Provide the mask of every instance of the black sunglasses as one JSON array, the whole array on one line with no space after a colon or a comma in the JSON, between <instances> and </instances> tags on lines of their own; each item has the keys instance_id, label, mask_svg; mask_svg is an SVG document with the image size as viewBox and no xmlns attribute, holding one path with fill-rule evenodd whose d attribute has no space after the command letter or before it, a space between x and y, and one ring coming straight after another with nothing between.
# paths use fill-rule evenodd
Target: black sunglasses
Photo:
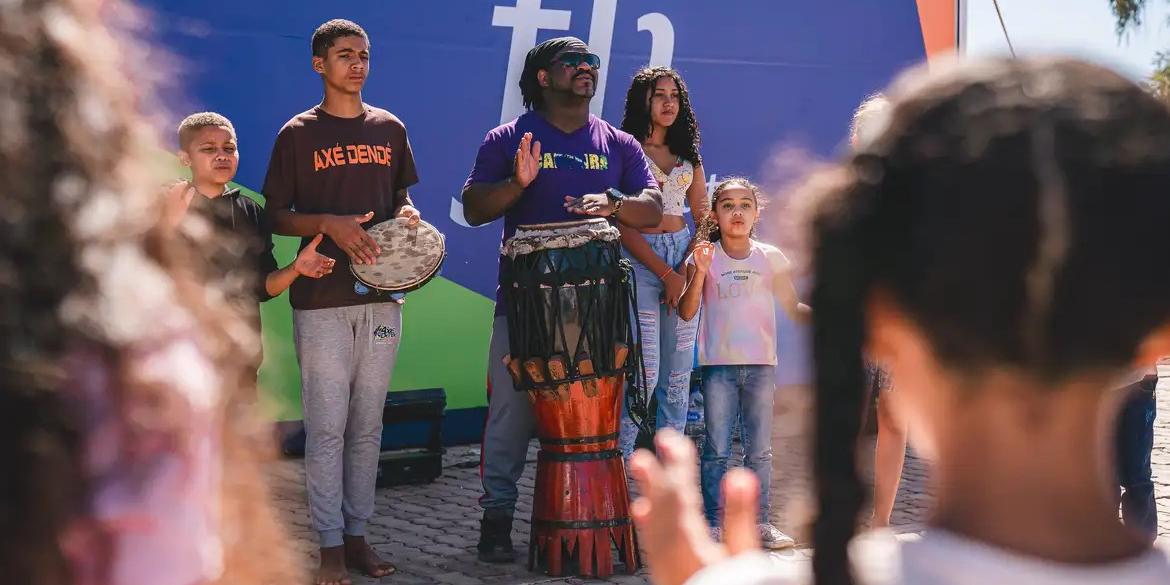
<instances>
[{"instance_id":1,"label":"black sunglasses","mask_svg":"<svg viewBox=\"0 0 1170 585\"><path fill-rule=\"evenodd\" d=\"M570 52L562 54L556 61L568 68L578 68L583 62L595 70L600 68L601 64L601 60L599 56L591 53L575 52Z\"/></svg>"}]
</instances>

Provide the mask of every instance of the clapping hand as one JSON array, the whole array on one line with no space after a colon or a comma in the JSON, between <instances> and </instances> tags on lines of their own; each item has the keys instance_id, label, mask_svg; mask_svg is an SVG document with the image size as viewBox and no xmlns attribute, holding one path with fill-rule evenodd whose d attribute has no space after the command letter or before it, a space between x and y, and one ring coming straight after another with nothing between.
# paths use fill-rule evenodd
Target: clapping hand
<instances>
[{"instance_id":1,"label":"clapping hand","mask_svg":"<svg viewBox=\"0 0 1170 585\"><path fill-rule=\"evenodd\" d=\"M541 146L539 141L534 141L530 132L523 135L515 156L513 178L520 188L527 188L534 181L540 169L540 160Z\"/></svg>"},{"instance_id":2,"label":"clapping hand","mask_svg":"<svg viewBox=\"0 0 1170 585\"><path fill-rule=\"evenodd\" d=\"M651 579L657 585L681 585L703 568L731 556L760 549L757 525L758 512L759 482L751 472L743 469L732 470L725 475L722 486L724 499L723 544L713 542L703 515L695 447L690 441L672 429L664 429L658 432L655 442L661 462L647 450L638 450L631 460L631 468L642 495L632 505L631 512L637 527L640 543L644 546Z\"/></svg>"},{"instance_id":3,"label":"clapping hand","mask_svg":"<svg viewBox=\"0 0 1170 585\"><path fill-rule=\"evenodd\" d=\"M294 268L298 274L312 278L320 278L331 273L336 261L331 258L319 253L317 249L323 238L323 234L317 234L306 247L299 252L294 262Z\"/></svg>"}]
</instances>

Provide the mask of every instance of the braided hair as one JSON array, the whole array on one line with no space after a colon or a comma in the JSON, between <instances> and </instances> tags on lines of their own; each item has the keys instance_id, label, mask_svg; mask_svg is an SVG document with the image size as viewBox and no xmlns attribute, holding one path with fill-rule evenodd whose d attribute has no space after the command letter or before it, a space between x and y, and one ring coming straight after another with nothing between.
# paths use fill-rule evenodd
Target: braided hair
<instances>
[{"instance_id":1,"label":"braided hair","mask_svg":"<svg viewBox=\"0 0 1170 585\"><path fill-rule=\"evenodd\" d=\"M700 133L697 121L692 108L688 89L680 74L674 69L667 67L647 67L638 71L634 76L627 94L621 129L632 135L641 143L650 135L652 123L649 101L657 82L663 78L671 78L679 89L679 112L675 122L667 129L665 142L670 151L697 166L703 163L699 152L700 142Z\"/></svg>"},{"instance_id":2,"label":"braided hair","mask_svg":"<svg viewBox=\"0 0 1170 585\"><path fill-rule=\"evenodd\" d=\"M846 552L865 496L856 469L856 452L864 399L863 346L866 298L880 288L921 328L941 365L961 377L976 377L994 367L1010 367L1048 383L1063 382L1090 371L1125 371L1142 339L1170 317L1170 272L1155 269L1170 245L1164 219L1170 216L1170 112L1135 84L1103 68L1068 59L981 60L912 71L893 85L886 127L841 164L816 175L805 187L814 197L810 224L814 257L813 342L817 394L814 468L819 509L813 532L813 565L817 585L850 585L854 582Z\"/></svg>"},{"instance_id":3,"label":"braided hair","mask_svg":"<svg viewBox=\"0 0 1170 585\"><path fill-rule=\"evenodd\" d=\"M543 110L545 104L544 89L539 83L537 72L542 69L546 70L551 66L556 55L567 49L578 49L583 52L588 51L588 46L582 41L575 37L560 37L545 41L530 49L526 56L524 65L519 82L524 107L528 110Z\"/></svg>"}]
</instances>

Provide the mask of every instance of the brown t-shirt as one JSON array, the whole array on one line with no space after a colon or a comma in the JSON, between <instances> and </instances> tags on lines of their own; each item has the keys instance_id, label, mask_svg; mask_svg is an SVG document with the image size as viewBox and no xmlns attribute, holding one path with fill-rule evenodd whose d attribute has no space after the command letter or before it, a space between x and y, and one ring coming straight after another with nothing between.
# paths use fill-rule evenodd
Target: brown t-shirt
<instances>
[{"instance_id":1,"label":"brown t-shirt","mask_svg":"<svg viewBox=\"0 0 1170 585\"><path fill-rule=\"evenodd\" d=\"M394 192L417 184L418 176L404 123L388 111L366 105L363 114L355 118L338 118L317 107L293 117L278 133L263 189L268 214L280 209L311 214L360 215L373 211L375 217L363 226L367 228L394 217ZM350 258L327 236L318 248L319 252L337 260L332 273L320 279L298 278L289 291L291 304L294 309L316 309L392 301L389 295L359 284L350 270ZM302 238L302 248L312 238Z\"/></svg>"}]
</instances>

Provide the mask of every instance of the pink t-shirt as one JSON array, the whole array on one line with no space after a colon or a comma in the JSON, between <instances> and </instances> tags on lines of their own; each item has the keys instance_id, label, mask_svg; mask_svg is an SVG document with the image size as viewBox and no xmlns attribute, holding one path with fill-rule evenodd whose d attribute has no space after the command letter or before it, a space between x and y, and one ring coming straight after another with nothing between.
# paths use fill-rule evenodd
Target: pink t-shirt
<instances>
[{"instance_id":1,"label":"pink t-shirt","mask_svg":"<svg viewBox=\"0 0 1170 585\"><path fill-rule=\"evenodd\" d=\"M776 340L774 278L788 270L789 262L779 248L752 240L748 257L742 260L733 258L726 254L719 242L715 243L711 264L704 282L699 334L699 365L777 365ZM694 264L693 255L686 262Z\"/></svg>"}]
</instances>

